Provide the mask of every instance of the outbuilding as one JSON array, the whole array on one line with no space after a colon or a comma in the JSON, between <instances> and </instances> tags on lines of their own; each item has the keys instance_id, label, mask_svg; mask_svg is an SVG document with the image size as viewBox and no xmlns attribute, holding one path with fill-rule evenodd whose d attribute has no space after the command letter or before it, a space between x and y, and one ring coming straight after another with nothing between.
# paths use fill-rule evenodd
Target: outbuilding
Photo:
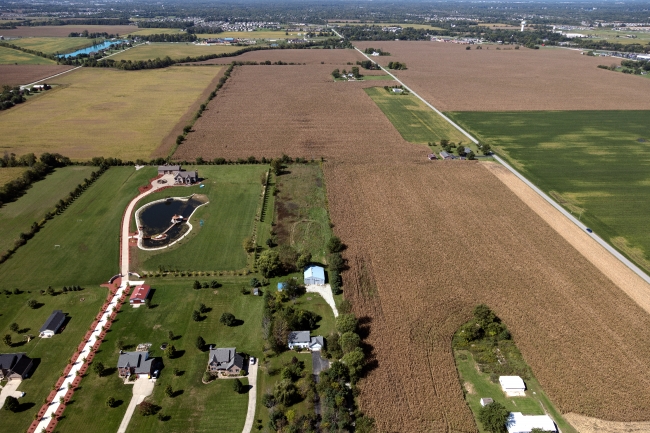
<instances>
[{"instance_id":1,"label":"outbuilding","mask_svg":"<svg viewBox=\"0 0 650 433\"><path fill-rule=\"evenodd\" d=\"M491 398L481 398L480 401L481 406L483 407L489 404L493 403L493 399Z\"/></svg>"},{"instance_id":2,"label":"outbuilding","mask_svg":"<svg viewBox=\"0 0 650 433\"><path fill-rule=\"evenodd\" d=\"M520 412L511 412L508 419L506 426L508 433L530 433L535 429L545 432L557 432L556 426L552 419L547 415L524 415Z\"/></svg>"},{"instance_id":3,"label":"outbuilding","mask_svg":"<svg viewBox=\"0 0 650 433\"><path fill-rule=\"evenodd\" d=\"M66 319L66 315L60 310L54 310L45 323L41 328L39 332L40 337L46 338L50 338L54 336L58 332L59 332L64 323Z\"/></svg>"},{"instance_id":4,"label":"outbuilding","mask_svg":"<svg viewBox=\"0 0 650 433\"><path fill-rule=\"evenodd\" d=\"M313 265L306 268L304 272L304 285L325 285L325 275L324 268L317 266Z\"/></svg>"},{"instance_id":5,"label":"outbuilding","mask_svg":"<svg viewBox=\"0 0 650 433\"><path fill-rule=\"evenodd\" d=\"M130 297L129 303L134 306L138 306L145 303L149 295L150 291L150 286L142 284L136 287Z\"/></svg>"},{"instance_id":6,"label":"outbuilding","mask_svg":"<svg viewBox=\"0 0 650 433\"><path fill-rule=\"evenodd\" d=\"M499 376L499 382L503 390L507 396L525 396L525 391L526 387L524 381L518 376Z\"/></svg>"}]
</instances>

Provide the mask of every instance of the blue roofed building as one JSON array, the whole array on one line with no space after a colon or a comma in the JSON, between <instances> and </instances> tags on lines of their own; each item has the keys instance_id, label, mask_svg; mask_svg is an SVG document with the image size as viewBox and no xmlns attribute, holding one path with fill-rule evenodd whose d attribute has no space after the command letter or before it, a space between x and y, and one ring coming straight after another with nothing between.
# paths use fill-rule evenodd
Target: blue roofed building
<instances>
[{"instance_id":1,"label":"blue roofed building","mask_svg":"<svg viewBox=\"0 0 650 433\"><path fill-rule=\"evenodd\" d=\"M279 282L277 286L278 291L283 291L285 284L284 282Z\"/></svg>"},{"instance_id":2,"label":"blue roofed building","mask_svg":"<svg viewBox=\"0 0 650 433\"><path fill-rule=\"evenodd\" d=\"M323 267L313 265L307 267L304 272L304 281L305 285L325 285L325 272Z\"/></svg>"}]
</instances>

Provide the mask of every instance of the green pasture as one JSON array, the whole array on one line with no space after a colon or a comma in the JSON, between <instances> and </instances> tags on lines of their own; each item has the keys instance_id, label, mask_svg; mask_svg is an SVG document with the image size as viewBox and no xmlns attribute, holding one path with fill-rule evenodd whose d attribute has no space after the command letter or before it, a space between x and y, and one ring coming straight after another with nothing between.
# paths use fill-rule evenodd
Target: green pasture
<instances>
[{"instance_id":1,"label":"green pasture","mask_svg":"<svg viewBox=\"0 0 650 433\"><path fill-rule=\"evenodd\" d=\"M0 207L0 251L3 252L9 249L18 238L21 232L28 232L33 222L40 222L48 211L54 211L57 202L64 198L95 171L98 167L74 166L57 169L41 181L34 183L23 196L12 202ZM19 170L18 174L25 170L24 168L15 168L14 170ZM4 168L0 170L0 174L5 170L12 170Z\"/></svg>"},{"instance_id":2,"label":"green pasture","mask_svg":"<svg viewBox=\"0 0 650 433\"><path fill-rule=\"evenodd\" d=\"M609 28L601 29L577 30L565 31L568 33L577 33L589 36L593 36L593 39L598 40L606 40L612 42L623 44L638 44L645 45L650 43L650 32L634 31L624 28L619 31ZM628 38L627 35L637 36L634 38Z\"/></svg>"},{"instance_id":3,"label":"green pasture","mask_svg":"<svg viewBox=\"0 0 650 433\"><path fill-rule=\"evenodd\" d=\"M570 112L505 112L499 113L477 112L447 113L450 117L470 131L479 139L488 143L526 177L559 202L599 235L647 271L650 271L650 234L646 217L650 214L650 111L574 111Z\"/></svg>"},{"instance_id":4,"label":"green pasture","mask_svg":"<svg viewBox=\"0 0 650 433\"><path fill-rule=\"evenodd\" d=\"M137 250L135 268L143 271L156 272L161 267L168 269L209 271L220 270L237 270L245 268L247 264L247 255L243 248L243 239L252 235L256 214L260 206L262 188L261 177L269 168L265 165L212 166L185 167L186 170L198 169L204 188L198 186L186 187L177 187L152 194L139 202L136 209L152 201L168 197L185 197L194 193L207 195L209 203L197 209L190 220L193 229L184 239L167 249L155 251ZM130 223L135 231L135 217ZM202 219L204 224L200 225Z\"/></svg>"},{"instance_id":5,"label":"green pasture","mask_svg":"<svg viewBox=\"0 0 650 433\"><path fill-rule=\"evenodd\" d=\"M386 80L390 81L395 79L389 75L363 75L362 80L366 81L371 80Z\"/></svg>"},{"instance_id":6,"label":"green pasture","mask_svg":"<svg viewBox=\"0 0 650 433\"><path fill-rule=\"evenodd\" d=\"M63 54L93 45L93 40L88 38L74 37L29 37L10 41L13 44L22 47L22 48L34 50L49 54L59 53ZM104 40L100 38L96 41Z\"/></svg>"},{"instance_id":7,"label":"green pasture","mask_svg":"<svg viewBox=\"0 0 650 433\"><path fill-rule=\"evenodd\" d=\"M414 96L409 94L396 94L381 87L364 89L391 122L405 140L414 143L425 144L429 142L440 142L443 138L454 142L464 141L466 146L470 146L469 140L441 117Z\"/></svg>"},{"instance_id":8,"label":"green pasture","mask_svg":"<svg viewBox=\"0 0 650 433\"><path fill-rule=\"evenodd\" d=\"M229 53L242 49L243 47L222 45L196 45L192 43L181 42L177 43L152 43L146 44L142 44L111 57L114 61L127 60L144 60L160 58L162 59L168 56L173 59L182 59L188 57L197 57L203 55Z\"/></svg>"},{"instance_id":9,"label":"green pasture","mask_svg":"<svg viewBox=\"0 0 650 433\"><path fill-rule=\"evenodd\" d=\"M129 432L150 431L173 432L208 432L217 429L221 432L241 432L247 412L248 394L234 394L231 380L216 380L208 384L201 382L208 360L208 352L197 349L195 343L199 335L208 343L221 347L236 347L237 351L259 357L262 347L261 320L263 301L262 297L241 294L240 287L249 282L246 277L238 282L225 282L217 289L193 290L192 285L193 279L170 281L165 279L147 280L154 291L152 298L152 308L123 306L100 348L94 362L101 362L110 369L107 376L99 378L91 369L81 385L58 428L67 432L85 432L91 423L97 433L112 433L117 430L131 398L131 386L125 385L118 377L116 366L119 355L118 341L122 341L131 351L140 343L151 343L151 355L162 358L164 365L150 400L161 407L161 412L171 418L161 422L156 416L144 417L135 412L128 429ZM221 324L219 319L223 312L229 312L244 323L229 328ZM160 345L165 342L173 344L179 355L173 359L164 358ZM192 311L198 309L201 302L209 309L198 323L192 320ZM107 408L104 403L109 396L121 402L116 408ZM171 398L165 395L164 388L170 384L177 395ZM181 372L179 376L173 376L174 367ZM174 341L168 338L169 331L174 332ZM209 282L211 277L198 279Z\"/></svg>"},{"instance_id":10,"label":"green pasture","mask_svg":"<svg viewBox=\"0 0 650 433\"><path fill-rule=\"evenodd\" d=\"M0 64L10 64L33 65L45 65L56 64L56 62L52 60L13 49L1 46L0 47Z\"/></svg>"},{"instance_id":11,"label":"green pasture","mask_svg":"<svg viewBox=\"0 0 650 433\"><path fill-rule=\"evenodd\" d=\"M22 279L17 279L13 285L4 281L0 286L4 290L11 290L15 287L23 287L24 293L8 295L0 294L0 335L10 334L14 345L9 348L3 345L0 353L15 352L24 352L33 359L36 366L31 376L20 384L18 390L26 393L20 400L20 407L17 413L3 410L0 419L0 430L7 432L19 432L26 431L67 364L70 358L81 341L106 297L106 290L96 285L87 285L83 291L60 293L54 296L40 294L40 291L32 289L30 294L25 288ZM51 313L58 308L71 317L62 332L49 339L38 338L39 330ZM34 299L41 305L36 309L31 309L26 305L29 299ZM20 326L18 333L10 331L9 326L15 322ZM30 274L40 272L33 269L25 270L23 278L28 279ZM37 337L27 344L23 337L27 334ZM0 274L4 273L0 264Z\"/></svg>"},{"instance_id":12,"label":"green pasture","mask_svg":"<svg viewBox=\"0 0 650 433\"><path fill-rule=\"evenodd\" d=\"M137 188L147 183L150 178L155 177L157 170L153 167L147 167L137 171L132 167L112 167L106 172L61 214L54 217L39 232L4 263L0 265L0 287L18 287L23 290L40 290L51 286L60 288L65 285L97 286L119 272L119 246L120 226L122 215L129 201L138 194Z\"/></svg>"}]
</instances>

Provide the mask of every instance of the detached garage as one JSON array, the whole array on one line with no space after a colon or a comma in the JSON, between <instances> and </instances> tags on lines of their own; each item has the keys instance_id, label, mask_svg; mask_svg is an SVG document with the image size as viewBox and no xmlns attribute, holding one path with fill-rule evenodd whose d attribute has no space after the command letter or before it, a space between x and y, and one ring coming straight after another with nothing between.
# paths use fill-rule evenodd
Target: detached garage
<instances>
[{"instance_id":1,"label":"detached garage","mask_svg":"<svg viewBox=\"0 0 650 433\"><path fill-rule=\"evenodd\" d=\"M304 285L325 285L325 272L323 267L317 266L308 266L304 272Z\"/></svg>"}]
</instances>

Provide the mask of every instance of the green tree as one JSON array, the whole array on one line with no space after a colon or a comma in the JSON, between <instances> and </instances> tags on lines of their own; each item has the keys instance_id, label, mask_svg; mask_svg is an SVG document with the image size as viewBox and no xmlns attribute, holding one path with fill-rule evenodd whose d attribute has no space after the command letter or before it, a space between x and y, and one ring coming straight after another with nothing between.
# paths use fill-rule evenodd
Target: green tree
<instances>
[{"instance_id":1,"label":"green tree","mask_svg":"<svg viewBox=\"0 0 650 433\"><path fill-rule=\"evenodd\" d=\"M209 310L208 309L205 304L201 303L199 306L199 310L197 310L201 313L205 313Z\"/></svg>"},{"instance_id":2,"label":"green tree","mask_svg":"<svg viewBox=\"0 0 650 433\"><path fill-rule=\"evenodd\" d=\"M241 394L244 390L244 386L240 379L239 380L238 378L233 380L233 389L236 393Z\"/></svg>"},{"instance_id":3,"label":"green tree","mask_svg":"<svg viewBox=\"0 0 650 433\"><path fill-rule=\"evenodd\" d=\"M194 310L192 314L192 320L197 322L201 320L201 316L199 311L198 310Z\"/></svg>"},{"instance_id":4,"label":"green tree","mask_svg":"<svg viewBox=\"0 0 650 433\"><path fill-rule=\"evenodd\" d=\"M30 299L27 304L30 309L36 309L38 305L38 302L35 300L34 299Z\"/></svg>"},{"instance_id":5,"label":"green tree","mask_svg":"<svg viewBox=\"0 0 650 433\"><path fill-rule=\"evenodd\" d=\"M470 152L466 154L467 159L470 160L474 160L476 159L475 155L473 151L470 151Z\"/></svg>"},{"instance_id":6,"label":"green tree","mask_svg":"<svg viewBox=\"0 0 650 433\"><path fill-rule=\"evenodd\" d=\"M3 338L3 340L4 344L10 347L12 346L12 339L10 334L6 334Z\"/></svg>"},{"instance_id":7,"label":"green tree","mask_svg":"<svg viewBox=\"0 0 650 433\"><path fill-rule=\"evenodd\" d=\"M105 366L100 362L94 362L93 365L93 371L100 377L102 377L105 371Z\"/></svg>"},{"instance_id":8,"label":"green tree","mask_svg":"<svg viewBox=\"0 0 650 433\"><path fill-rule=\"evenodd\" d=\"M294 383L287 379L284 379L277 382L274 386L274 390L273 394L276 401L286 406L290 406L291 404L295 402L298 397L298 391Z\"/></svg>"},{"instance_id":9,"label":"green tree","mask_svg":"<svg viewBox=\"0 0 650 433\"><path fill-rule=\"evenodd\" d=\"M231 313L225 312L221 315L220 319L220 323L227 326L232 326L235 324L236 320L235 316Z\"/></svg>"},{"instance_id":10,"label":"green tree","mask_svg":"<svg viewBox=\"0 0 650 433\"><path fill-rule=\"evenodd\" d=\"M375 419L365 416L360 416L362 417L357 418L355 424L355 433L371 433L375 431Z\"/></svg>"},{"instance_id":11,"label":"green tree","mask_svg":"<svg viewBox=\"0 0 650 433\"><path fill-rule=\"evenodd\" d=\"M342 349L344 354L354 351L355 349L359 347L361 339L360 339L359 335L353 332L347 332L342 334L340 338L340 345Z\"/></svg>"},{"instance_id":12,"label":"green tree","mask_svg":"<svg viewBox=\"0 0 650 433\"><path fill-rule=\"evenodd\" d=\"M168 333L168 337L170 341L173 341L175 337L173 332L170 330Z\"/></svg>"},{"instance_id":13,"label":"green tree","mask_svg":"<svg viewBox=\"0 0 650 433\"><path fill-rule=\"evenodd\" d=\"M201 288L201 283L197 280L195 280L193 284L193 289L198 290L202 289Z\"/></svg>"},{"instance_id":14,"label":"green tree","mask_svg":"<svg viewBox=\"0 0 650 433\"><path fill-rule=\"evenodd\" d=\"M339 252L343 250L343 244L340 239L340 238L336 236L332 236L328 241L326 246L329 253L334 253Z\"/></svg>"},{"instance_id":15,"label":"green tree","mask_svg":"<svg viewBox=\"0 0 650 433\"><path fill-rule=\"evenodd\" d=\"M254 288L259 287L260 287L261 283L260 282L257 278L252 278L250 281L250 286Z\"/></svg>"},{"instance_id":16,"label":"green tree","mask_svg":"<svg viewBox=\"0 0 650 433\"><path fill-rule=\"evenodd\" d=\"M171 385L167 385L165 388L164 392L167 397L172 397L174 393Z\"/></svg>"},{"instance_id":17,"label":"green tree","mask_svg":"<svg viewBox=\"0 0 650 433\"><path fill-rule=\"evenodd\" d=\"M270 164L271 168L276 176L281 175L283 166L282 161L279 159L273 159Z\"/></svg>"},{"instance_id":18,"label":"green tree","mask_svg":"<svg viewBox=\"0 0 650 433\"><path fill-rule=\"evenodd\" d=\"M4 408L6 408L4 409L12 412L16 412L19 408L19 404L18 399L12 396L8 396L5 401Z\"/></svg>"},{"instance_id":19,"label":"green tree","mask_svg":"<svg viewBox=\"0 0 650 433\"><path fill-rule=\"evenodd\" d=\"M296 262L296 266L298 270L302 270L311 262L312 258L312 257L311 253L308 252L300 254Z\"/></svg>"},{"instance_id":20,"label":"green tree","mask_svg":"<svg viewBox=\"0 0 650 433\"><path fill-rule=\"evenodd\" d=\"M342 334L349 332L355 332L357 329L358 322L354 314L342 314L337 317L336 322L336 328L339 333Z\"/></svg>"},{"instance_id":21,"label":"green tree","mask_svg":"<svg viewBox=\"0 0 650 433\"><path fill-rule=\"evenodd\" d=\"M365 356L361 348L357 348L352 351L346 354L342 357L341 362L345 364L348 368L351 378L358 378L362 368L363 368Z\"/></svg>"},{"instance_id":22,"label":"green tree","mask_svg":"<svg viewBox=\"0 0 650 433\"><path fill-rule=\"evenodd\" d=\"M106 406L110 408L113 408L115 405L115 398L111 397L108 397L106 401Z\"/></svg>"},{"instance_id":23,"label":"green tree","mask_svg":"<svg viewBox=\"0 0 650 433\"><path fill-rule=\"evenodd\" d=\"M198 336L195 343L196 347L201 351L203 351L206 344L205 340L200 336Z\"/></svg>"},{"instance_id":24,"label":"green tree","mask_svg":"<svg viewBox=\"0 0 650 433\"><path fill-rule=\"evenodd\" d=\"M252 237L246 237L242 242L242 246L247 253L252 253L255 249L255 245L253 241Z\"/></svg>"},{"instance_id":25,"label":"green tree","mask_svg":"<svg viewBox=\"0 0 650 433\"><path fill-rule=\"evenodd\" d=\"M487 143L482 143L481 152L482 150L483 155L487 155L491 153L491 146Z\"/></svg>"},{"instance_id":26,"label":"green tree","mask_svg":"<svg viewBox=\"0 0 650 433\"><path fill-rule=\"evenodd\" d=\"M339 79L341 75L340 72L340 70L338 68L333 70L332 75L335 79Z\"/></svg>"},{"instance_id":27,"label":"green tree","mask_svg":"<svg viewBox=\"0 0 650 433\"><path fill-rule=\"evenodd\" d=\"M18 324L14 322L15 323L11 323L9 329L13 332L18 332L19 330L20 329Z\"/></svg>"},{"instance_id":28,"label":"green tree","mask_svg":"<svg viewBox=\"0 0 650 433\"><path fill-rule=\"evenodd\" d=\"M170 344L171 345L168 345L164 352L167 358L173 359L176 355L176 351L175 346Z\"/></svg>"},{"instance_id":29,"label":"green tree","mask_svg":"<svg viewBox=\"0 0 650 433\"><path fill-rule=\"evenodd\" d=\"M475 320L481 328L486 329L490 323L494 323L497 319L495 314L491 311L489 307L484 304L480 304L475 307L473 312Z\"/></svg>"},{"instance_id":30,"label":"green tree","mask_svg":"<svg viewBox=\"0 0 650 433\"><path fill-rule=\"evenodd\" d=\"M492 433L507 433L506 423L510 414L505 407L499 402L494 402L492 403L480 408L478 419L486 430Z\"/></svg>"},{"instance_id":31,"label":"green tree","mask_svg":"<svg viewBox=\"0 0 650 433\"><path fill-rule=\"evenodd\" d=\"M265 278L269 278L273 276L280 270L281 266L281 262L279 258L279 254L273 250L264 250L260 255L257 261L257 266L259 270Z\"/></svg>"}]
</instances>

